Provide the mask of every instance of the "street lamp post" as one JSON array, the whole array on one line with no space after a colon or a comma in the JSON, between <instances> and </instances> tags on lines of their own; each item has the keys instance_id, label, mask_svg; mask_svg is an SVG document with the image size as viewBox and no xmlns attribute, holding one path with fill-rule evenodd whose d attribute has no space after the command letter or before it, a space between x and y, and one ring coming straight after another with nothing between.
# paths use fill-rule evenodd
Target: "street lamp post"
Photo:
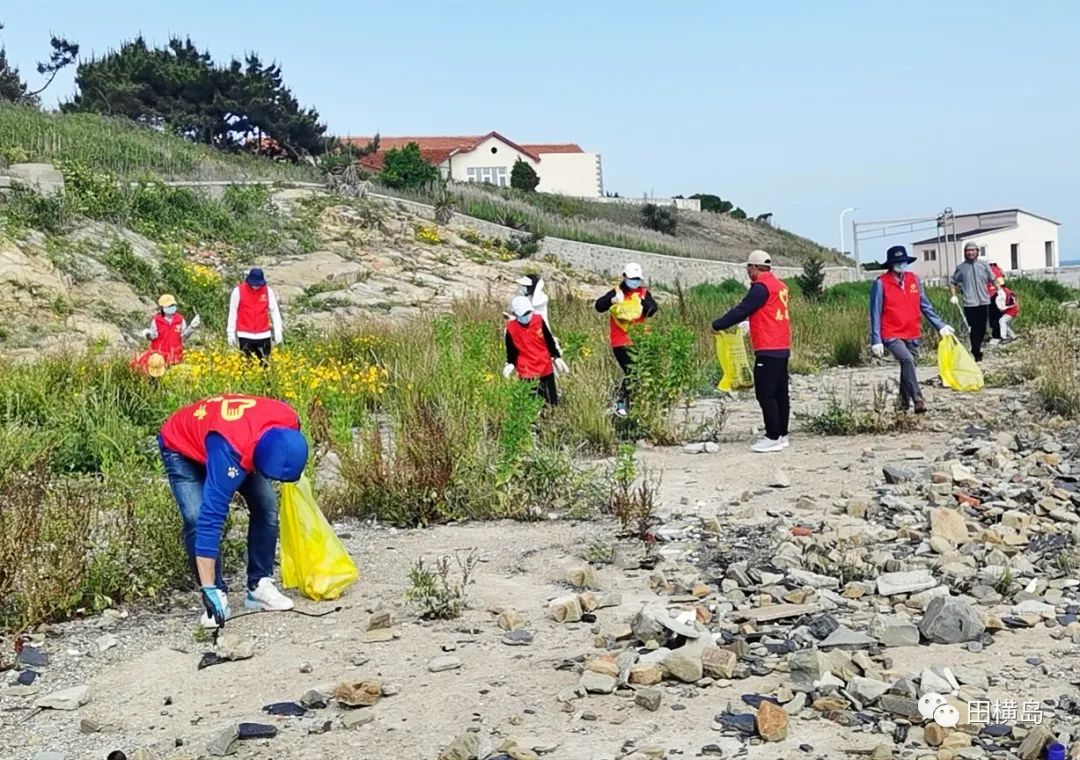
<instances>
[{"instance_id":1,"label":"street lamp post","mask_svg":"<svg viewBox=\"0 0 1080 760\"><path fill-rule=\"evenodd\" d=\"M860 207L851 207L843 210L840 214L840 245L839 252L842 257L844 254L844 231L843 220L845 215L858 209Z\"/></svg>"}]
</instances>

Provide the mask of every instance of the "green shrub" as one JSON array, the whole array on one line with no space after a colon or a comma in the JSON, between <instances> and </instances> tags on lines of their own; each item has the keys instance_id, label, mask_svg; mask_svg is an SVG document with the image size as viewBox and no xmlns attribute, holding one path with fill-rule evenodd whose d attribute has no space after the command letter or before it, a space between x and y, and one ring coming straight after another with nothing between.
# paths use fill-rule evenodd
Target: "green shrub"
<instances>
[{"instance_id":1,"label":"green shrub","mask_svg":"<svg viewBox=\"0 0 1080 760\"><path fill-rule=\"evenodd\" d=\"M385 152L382 171L379 176L381 182L392 188L403 189L416 189L425 187L437 182L439 178L439 170L423 158L418 144L414 142L402 148L391 149Z\"/></svg>"},{"instance_id":2,"label":"green shrub","mask_svg":"<svg viewBox=\"0 0 1080 760\"><path fill-rule=\"evenodd\" d=\"M530 164L519 158L516 160L511 173L510 182L511 187L517 190L529 193L534 192L540 181L540 177Z\"/></svg>"},{"instance_id":3,"label":"green shrub","mask_svg":"<svg viewBox=\"0 0 1080 760\"><path fill-rule=\"evenodd\" d=\"M642 223L647 228L668 235L674 236L677 228L678 222L677 212L673 207L661 206L652 203L643 205L641 212Z\"/></svg>"},{"instance_id":4,"label":"green shrub","mask_svg":"<svg viewBox=\"0 0 1080 760\"><path fill-rule=\"evenodd\" d=\"M812 255L803 263L803 273L796 278L803 296L808 299L815 300L821 297L824 291L824 283L825 279L824 264L817 256Z\"/></svg>"},{"instance_id":5,"label":"green shrub","mask_svg":"<svg viewBox=\"0 0 1080 760\"><path fill-rule=\"evenodd\" d=\"M634 367L629 379L630 397L630 419L640 433L655 441L669 443L676 437L670 427L670 413L675 406L700 384L699 370L700 366L695 355L697 339L691 331L677 325L646 330L640 324L630 328L634 342L630 349Z\"/></svg>"}]
</instances>

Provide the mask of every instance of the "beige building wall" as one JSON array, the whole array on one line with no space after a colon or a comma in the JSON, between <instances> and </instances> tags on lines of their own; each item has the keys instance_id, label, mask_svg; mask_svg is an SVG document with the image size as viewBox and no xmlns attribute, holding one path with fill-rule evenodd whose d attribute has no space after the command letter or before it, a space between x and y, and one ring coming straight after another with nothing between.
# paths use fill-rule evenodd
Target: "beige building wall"
<instances>
[{"instance_id":1,"label":"beige building wall","mask_svg":"<svg viewBox=\"0 0 1080 760\"><path fill-rule=\"evenodd\" d=\"M603 192L600 158L597 153L548 153L540 155L541 160L539 165L534 165L540 177L539 191L578 197L601 197Z\"/></svg>"}]
</instances>

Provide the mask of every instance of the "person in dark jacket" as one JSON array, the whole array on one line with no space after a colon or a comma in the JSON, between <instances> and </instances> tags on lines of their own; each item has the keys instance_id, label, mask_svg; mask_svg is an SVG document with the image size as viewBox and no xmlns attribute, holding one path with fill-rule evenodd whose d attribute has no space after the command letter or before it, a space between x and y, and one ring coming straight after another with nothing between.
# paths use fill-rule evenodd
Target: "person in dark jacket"
<instances>
[{"instance_id":1,"label":"person in dark jacket","mask_svg":"<svg viewBox=\"0 0 1080 760\"><path fill-rule=\"evenodd\" d=\"M561 357L559 348L542 315L535 311L529 296L521 295L514 298L511 305L513 318L507 322L505 334L506 362L503 372L504 377L508 378L516 372L520 379L537 382L537 392L551 407L559 404L555 376L556 368L560 374L569 374L569 367Z\"/></svg>"},{"instance_id":2,"label":"person in dark jacket","mask_svg":"<svg viewBox=\"0 0 1080 760\"><path fill-rule=\"evenodd\" d=\"M624 374L614 412L621 417L627 417L629 401L629 378L632 372L633 358L630 349L633 343L628 331L633 324L641 324L656 314L658 307L652 295L644 284L641 265L629 262L624 268L621 281L617 286L596 300L595 306L596 312L609 313L609 338L613 353Z\"/></svg>"},{"instance_id":3,"label":"person in dark jacket","mask_svg":"<svg viewBox=\"0 0 1080 760\"><path fill-rule=\"evenodd\" d=\"M788 307L789 293L787 286L772 273L771 257L766 251L754 250L748 255L747 271L751 284L745 298L724 315L713 322L713 330L717 332L746 323L755 355L754 376L755 393L763 414L766 435L751 446L752 450L759 453L779 452L788 447L790 408L788 365L791 345L791 331Z\"/></svg>"}]
</instances>

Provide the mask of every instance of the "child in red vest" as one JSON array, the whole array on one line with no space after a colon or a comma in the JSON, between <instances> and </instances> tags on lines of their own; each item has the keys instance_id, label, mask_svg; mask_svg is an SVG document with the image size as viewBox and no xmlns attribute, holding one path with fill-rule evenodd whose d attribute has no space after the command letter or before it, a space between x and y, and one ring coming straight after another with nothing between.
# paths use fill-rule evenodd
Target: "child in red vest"
<instances>
[{"instance_id":1,"label":"child in red vest","mask_svg":"<svg viewBox=\"0 0 1080 760\"><path fill-rule=\"evenodd\" d=\"M629 394L628 379L632 371L633 359L630 349L633 343L628 331L631 325L643 323L658 311L657 303L643 282L643 273L640 264L631 262L625 265L621 283L596 300L595 305L596 312L609 313L609 337L613 353L623 372L624 377L615 406L615 413L622 418L628 415ZM629 311L636 315L630 320L624 318Z\"/></svg>"},{"instance_id":2,"label":"child in red vest","mask_svg":"<svg viewBox=\"0 0 1080 760\"><path fill-rule=\"evenodd\" d=\"M989 322L991 330L991 345L999 343L1004 337L1000 330L1000 319L1002 314L997 305L997 297L1005 282L1003 270L995 263L991 262L990 267L994 282L987 282L988 293L990 297L989 312Z\"/></svg>"},{"instance_id":3,"label":"child in red vest","mask_svg":"<svg viewBox=\"0 0 1080 760\"><path fill-rule=\"evenodd\" d=\"M1015 293L1002 284L998 288L994 303L1000 315L998 323L1002 341L1008 341L1017 337L1008 324L1018 316L1020 305Z\"/></svg>"},{"instance_id":4,"label":"child in red vest","mask_svg":"<svg viewBox=\"0 0 1080 760\"><path fill-rule=\"evenodd\" d=\"M506 362L502 375L509 378L515 371L520 379L538 382L537 393L551 406L557 405L558 399L555 377L556 368L562 374L569 374L569 367L561 357L559 348L542 315L535 311L531 299L527 296L518 296L513 299L511 306L513 317L507 322L505 334Z\"/></svg>"},{"instance_id":5,"label":"child in red vest","mask_svg":"<svg viewBox=\"0 0 1080 760\"><path fill-rule=\"evenodd\" d=\"M273 345L279 345L283 339L283 326L277 299L275 293L267 284L263 271L258 268L252 268L244 281L233 289L230 298L227 327L227 338L230 346L237 346L246 354L256 356L265 363L269 358Z\"/></svg>"},{"instance_id":6,"label":"child in red vest","mask_svg":"<svg viewBox=\"0 0 1080 760\"><path fill-rule=\"evenodd\" d=\"M154 377L162 375L165 367L181 363L183 359L183 344L200 324L200 318L197 314L189 324L178 310L177 301L172 294L163 294L158 301L159 310L154 316L148 328L143 332L143 336L150 341L149 349L134 360L132 365L147 372ZM160 354L161 360L150 361L154 354Z\"/></svg>"},{"instance_id":7,"label":"child in red vest","mask_svg":"<svg viewBox=\"0 0 1080 760\"><path fill-rule=\"evenodd\" d=\"M227 393L200 401L176 411L162 426L158 439L163 465L182 517L184 546L200 586L205 613L201 621L204 628L222 627L230 612L220 559L222 532L234 494L241 494L249 510L247 593L245 607L263 610L289 610L294 602L279 592L272 580L278 533L277 497L270 481L295 482L301 477L308 458L308 445L301 431L297 412L285 403L268 398Z\"/></svg>"}]
</instances>

